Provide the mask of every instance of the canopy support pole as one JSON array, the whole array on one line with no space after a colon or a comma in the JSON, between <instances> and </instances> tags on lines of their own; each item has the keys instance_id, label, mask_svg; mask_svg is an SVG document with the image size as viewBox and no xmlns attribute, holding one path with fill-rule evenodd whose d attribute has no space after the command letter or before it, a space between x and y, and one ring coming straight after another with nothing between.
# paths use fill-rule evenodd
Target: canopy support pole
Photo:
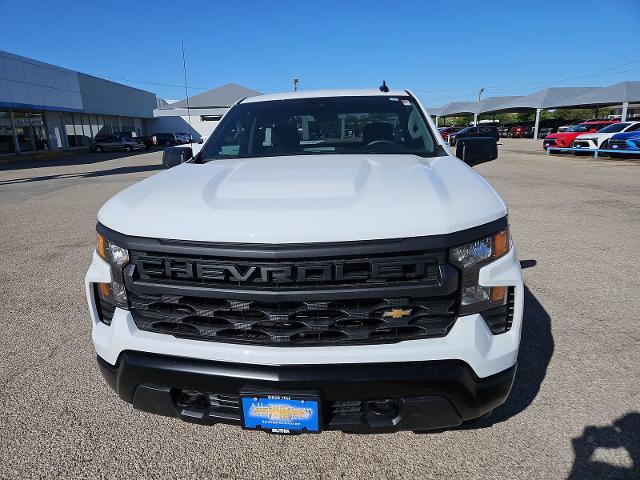
<instances>
[{"instance_id":1,"label":"canopy support pole","mask_svg":"<svg viewBox=\"0 0 640 480\"><path fill-rule=\"evenodd\" d=\"M621 121L624 122L627 120L627 114L628 110L629 102L623 102L622 107L621 117Z\"/></svg>"},{"instance_id":2,"label":"canopy support pole","mask_svg":"<svg viewBox=\"0 0 640 480\"><path fill-rule=\"evenodd\" d=\"M438 128L438 124L439 118L436 114L435 119L435 124L436 128Z\"/></svg>"},{"instance_id":3,"label":"canopy support pole","mask_svg":"<svg viewBox=\"0 0 640 480\"><path fill-rule=\"evenodd\" d=\"M534 129L534 140L538 139L539 128L540 118L540 114L542 109L538 108L536 111Z\"/></svg>"},{"instance_id":4,"label":"canopy support pole","mask_svg":"<svg viewBox=\"0 0 640 480\"><path fill-rule=\"evenodd\" d=\"M478 124L478 115L476 112L474 115L474 126L477 126Z\"/></svg>"}]
</instances>

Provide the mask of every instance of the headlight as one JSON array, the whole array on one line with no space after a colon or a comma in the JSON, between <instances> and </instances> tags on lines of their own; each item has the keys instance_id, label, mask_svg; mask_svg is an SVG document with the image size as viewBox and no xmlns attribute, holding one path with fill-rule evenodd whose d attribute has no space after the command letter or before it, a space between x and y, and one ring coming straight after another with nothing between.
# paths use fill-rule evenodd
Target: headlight
<instances>
[{"instance_id":1,"label":"headlight","mask_svg":"<svg viewBox=\"0 0 640 480\"><path fill-rule=\"evenodd\" d=\"M477 264L497 259L505 254L509 251L509 231L506 229L489 237L456 247L451 250L451 257L454 262L466 269Z\"/></svg>"},{"instance_id":2,"label":"headlight","mask_svg":"<svg viewBox=\"0 0 640 480\"><path fill-rule=\"evenodd\" d=\"M505 304L507 300L507 286L500 286L486 287L478 284L479 268L503 256L509 252L510 246L509 230L505 229L491 236L452 248L450 254L451 261L462 269L462 289L460 301L460 314L467 314L474 313Z\"/></svg>"},{"instance_id":3,"label":"headlight","mask_svg":"<svg viewBox=\"0 0 640 480\"><path fill-rule=\"evenodd\" d=\"M104 238L101 234L97 235L96 251L100 257L104 259L111 267L111 275L112 279L111 283L97 283L98 290L101 300L112 304L120 308L128 309L128 305L126 291L124 284L123 268L129 263L129 255L127 250Z\"/></svg>"}]
</instances>

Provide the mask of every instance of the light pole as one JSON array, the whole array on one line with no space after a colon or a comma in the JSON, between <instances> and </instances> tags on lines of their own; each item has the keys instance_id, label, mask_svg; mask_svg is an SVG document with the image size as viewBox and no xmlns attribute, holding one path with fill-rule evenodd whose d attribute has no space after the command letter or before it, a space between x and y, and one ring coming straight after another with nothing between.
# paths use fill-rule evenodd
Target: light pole
<instances>
[{"instance_id":1,"label":"light pole","mask_svg":"<svg viewBox=\"0 0 640 480\"><path fill-rule=\"evenodd\" d=\"M297 92L298 90L299 79L298 78L294 78L293 80L294 88L294 92Z\"/></svg>"},{"instance_id":2,"label":"light pole","mask_svg":"<svg viewBox=\"0 0 640 480\"><path fill-rule=\"evenodd\" d=\"M478 102L482 101L481 100L481 96L485 89L483 87L479 90L478 95ZM474 116L474 126L477 126L478 124L478 113L475 113Z\"/></svg>"}]
</instances>

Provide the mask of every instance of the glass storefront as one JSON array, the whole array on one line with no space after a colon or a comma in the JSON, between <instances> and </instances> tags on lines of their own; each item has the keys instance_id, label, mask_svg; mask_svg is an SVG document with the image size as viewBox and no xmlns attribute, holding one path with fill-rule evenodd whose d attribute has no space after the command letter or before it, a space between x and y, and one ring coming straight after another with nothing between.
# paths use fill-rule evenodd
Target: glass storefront
<instances>
[{"instance_id":1,"label":"glass storefront","mask_svg":"<svg viewBox=\"0 0 640 480\"><path fill-rule=\"evenodd\" d=\"M136 131L140 136L141 132L139 128L135 128L136 122L134 118L80 113L61 112L54 115L55 120L51 127L56 131L59 124L62 128L63 139L53 140L57 148L71 148L87 146L91 144L97 136L101 137L110 136L117 132L126 131ZM0 110L0 154L16 153L15 142L18 142L20 152L30 152L48 149L48 135L43 113L37 112L21 112L5 110Z\"/></svg>"},{"instance_id":2,"label":"glass storefront","mask_svg":"<svg viewBox=\"0 0 640 480\"><path fill-rule=\"evenodd\" d=\"M13 111L13 124L15 131L15 138L19 145L21 152L28 152L48 149L47 136L43 116L41 113L25 112L17 112ZM0 152L7 153L16 151L14 143L13 133L11 127L11 112L0 112L0 119Z\"/></svg>"},{"instance_id":3,"label":"glass storefront","mask_svg":"<svg viewBox=\"0 0 640 480\"><path fill-rule=\"evenodd\" d=\"M13 141L13 133L11 125L10 115L8 111L4 111L0 110L0 154L4 154L11 153L15 151Z\"/></svg>"}]
</instances>

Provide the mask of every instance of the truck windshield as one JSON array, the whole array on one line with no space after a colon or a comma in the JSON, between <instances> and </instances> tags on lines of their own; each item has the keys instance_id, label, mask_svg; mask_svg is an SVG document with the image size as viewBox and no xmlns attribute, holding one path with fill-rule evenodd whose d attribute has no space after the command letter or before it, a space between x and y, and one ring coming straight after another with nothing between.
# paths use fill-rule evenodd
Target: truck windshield
<instances>
[{"instance_id":1,"label":"truck windshield","mask_svg":"<svg viewBox=\"0 0 640 480\"><path fill-rule=\"evenodd\" d=\"M411 97L407 96L380 96L335 97L279 100L241 103L230 110L208 140L197 160L203 162L219 159L293 155L366 153L371 154L414 154L424 156L435 156L437 144L420 110Z\"/></svg>"}]
</instances>

